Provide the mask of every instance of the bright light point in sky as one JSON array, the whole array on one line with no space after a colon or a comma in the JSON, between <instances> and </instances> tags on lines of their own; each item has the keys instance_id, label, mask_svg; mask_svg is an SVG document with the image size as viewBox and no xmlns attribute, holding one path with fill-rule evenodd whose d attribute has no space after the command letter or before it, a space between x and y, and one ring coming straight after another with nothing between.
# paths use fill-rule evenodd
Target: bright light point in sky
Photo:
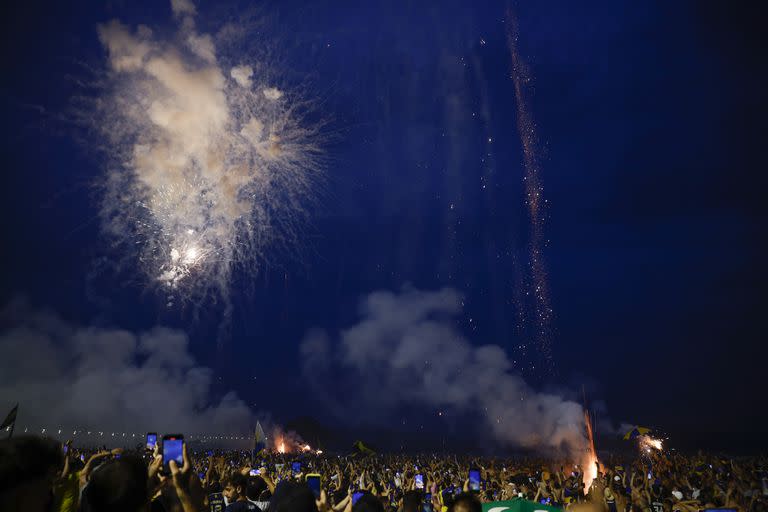
<instances>
[{"instance_id":1,"label":"bright light point in sky","mask_svg":"<svg viewBox=\"0 0 768 512\"><path fill-rule=\"evenodd\" d=\"M197 247L192 246L186 250L184 259L184 263L188 265L192 264L196 261L200 254L200 253Z\"/></svg>"}]
</instances>

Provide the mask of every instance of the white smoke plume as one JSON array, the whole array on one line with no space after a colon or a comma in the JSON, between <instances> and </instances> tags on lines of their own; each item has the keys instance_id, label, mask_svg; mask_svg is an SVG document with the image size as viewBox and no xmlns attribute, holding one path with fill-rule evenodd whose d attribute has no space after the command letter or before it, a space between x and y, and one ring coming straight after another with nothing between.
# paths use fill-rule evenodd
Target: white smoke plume
<instances>
[{"instance_id":1,"label":"white smoke plume","mask_svg":"<svg viewBox=\"0 0 768 512\"><path fill-rule=\"evenodd\" d=\"M9 408L15 403L20 403L17 433L25 426L38 429L45 426L50 434L55 427L82 430L112 430L120 432L245 433L255 424L254 414L232 391L216 398L210 394L213 371L197 364L188 350L188 337L181 331L158 327L139 333L113 328L85 327L68 324L55 314L47 312L33 312L15 303L5 311L3 316L13 321L13 326L0 332L0 403Z\"/></svg>"},{"instance_id":2,"label":"white smoke plume","mask_svg":"<svg viewBox=\"0 0 768 512\"><path fill-rule=\"evenodd\" d=\"M425 405L433 408L476 413L484 418L494 438L502 444L553 453L560 452L580 460L587 447L582 406L559 395L537 392L511 371L512 365L504 349L496 345L473 346L453 325L452 318L460 311L461 297L454 289L446 288L435 292L405 289L400 293L381 291L371 293L361 301L360 322L340 332L336 341L323 331L314 330L303 341L301 347L304 374L323 395L331 411L347 418L375 417L383 419L397 407L404 405ZM337 381L339 392L328 389L328 381Z\"/></svg>"},{"instance_id":3,"label":"white smoke plume","mask_svg":"<svg viewBox=\"0 0 768 512\"><path fill-rule=\"evenodd\" d=\"M268 441L267 446L269 450L278 452L279 453L298 453L304 451L305 446L309 446L299 433L291 430L287 431L280 426L275 424L271 428L271 437Z\"/></svg>"},{"instance_id":4,"label":"white smoke plume","mask_svg":"<svg viewBox=\"0 0 768 512\"><path fill-rule=\"evenodd\" d=\"M98 36L108 56L108 68L96 94L81 114L100 136L108 161L102 205L103 228L141 261L150 281L167 289L170 302L214 291L225 295L235 265L253 270L264 257L266 248L275 244L293 247L301 242L299 231L320 172L320 123L308 123L309 103L267 81L280 74L255 54L238 54L231 39L234 32L249 38L248 30L222 29L223 47L229 54L220 54L216 35L197 33L196 25L197 10L190 0L172 0L172 11L178 27L175 34L158 34L146 26L128 27L116 19L98 26Z\"/></svg>"}]
</instances>

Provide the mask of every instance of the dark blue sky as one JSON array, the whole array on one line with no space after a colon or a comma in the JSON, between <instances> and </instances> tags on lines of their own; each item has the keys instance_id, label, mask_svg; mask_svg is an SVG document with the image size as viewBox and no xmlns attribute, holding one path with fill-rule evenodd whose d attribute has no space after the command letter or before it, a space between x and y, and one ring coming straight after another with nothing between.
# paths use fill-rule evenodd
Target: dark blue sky
<instances>
[{"instance_id":1,"label":"dark blue sky","mask_svg":"<svg viewBox=\"0 0 768 512\"><path fill-rule=\"evenodd\" d=\"M327 178L298 257L277 253L256 279L236 275L231 333L220 350L215 344L222 311L208 304L196 320L189 311L165 310L162 300L110 265L115 258L98 231L96 178L102 170L79 137L87 136L62 119L87 67L105 63L94 26L115 17L127 23L170 24L170 8L158 2L58 3L3 7L1 103L3 110L1 216L4 220L0 302L26 295L35 306L49 308L80 324L94 323L138 330L161 324L186 328L199 359L217 369L222 390L233 388L249 401L285 420L305 412L322 417L300 374L297 346L310 327L338 330L355 323L359 298L379 289L454 287L466 297L460 325L472 342L526 347L518 370L536 386L580 388L585 383L595 399L604 399L611 419L653 425L718 446L726 433L753 440L766 433L764 299L766 284L764 119L766 111L763 33L753 12L717 2L575 2L551 0L519 3L520 51L535 79L530 109L538 127L547 215L545 256L554 315L554 374L543 373L536 345L516 327L516 297L527 259L530 230L523 200L522 161L502 2L373 2L275 2L264 6L270 37L291 79L301 83L318 99L319 111L330 120ZM201 17L213 26L226 10L202 6ZM254 375L268 387L254 387Z\"/></svg>"}]
</instances>

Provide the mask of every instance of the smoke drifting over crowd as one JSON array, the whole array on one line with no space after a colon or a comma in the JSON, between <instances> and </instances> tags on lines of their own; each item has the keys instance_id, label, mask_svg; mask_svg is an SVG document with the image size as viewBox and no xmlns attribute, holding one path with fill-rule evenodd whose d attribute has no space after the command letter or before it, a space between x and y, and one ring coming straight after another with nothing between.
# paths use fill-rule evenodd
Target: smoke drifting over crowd
<instances>
[{"instance_id":1,"label":"smoke drifting over crowd","mask_svg":"<svg viewBox=\"0 0 768 512\"><path fill-rule=\"evenodd\" d=\"M263 258L266 247L273 244L294 244L299 237L296 231L319 173L318 126L304 123L308 104L266 80L279 75L249 51L247 55L219 54L218 39L227 40L221 46L231 52L233 32L253 35L228 25L217 35L199 33L196 28L196 7L187 0L174 0L171 4L178 31L167 38L144 25L133 28L115 20L99 25L98 36L108 55L108 69L96 98L92 98L88 120L102 137L108 163L102 207L103 228L140 261L151 282L167 288L169 301L211 291L226 294L234 265L254 266Z\"/></svg>"},{"instance_id":2,"label":"smoke drifting over crowd","mask_svg":"<svg viewBox=\"0 0 768 512\"><path fill-rule=\"evenodd\" d=\"M124 330L70 325L53 313L31 311L19 304L13 304L2 316L13 322L13 327L0 332L0 403L21 403L20 425L52 428L58 426L81 429L113 429L121 431L198 432L247 432L254 422L253 415L244 402L231 392L217 398L210 395L213 372L196 364L188 348L188 337L181 331L158 327L139 334Z\"/></svg>"},{"instance_id":3,"label":"smoke drifting over crowd","mask_svg":"<svg viewBox=\"0 0 768 512\"><path fill-rule=\"evenodd\" d=\"M512 365L506 352L497 345L473 346L455 327L452 317L460 311L461 297L454 289L446 288L435 292L406 289L400 293L377 291L362 299L360 310L361 318L358 323L340 332L336 339L323 331L314 331L305 338L301 347L305 375L326 399L329 410L347 418L384 418L397 407L407 404L474 412L483 417L496 440L503 444L545 451L562 451L580 461L586 452L587 442L584 429L584 415L581 405L557 395L537 392L511 371ZM334 381L343 392L334 392Z\"/></svg>"}]
</instances>

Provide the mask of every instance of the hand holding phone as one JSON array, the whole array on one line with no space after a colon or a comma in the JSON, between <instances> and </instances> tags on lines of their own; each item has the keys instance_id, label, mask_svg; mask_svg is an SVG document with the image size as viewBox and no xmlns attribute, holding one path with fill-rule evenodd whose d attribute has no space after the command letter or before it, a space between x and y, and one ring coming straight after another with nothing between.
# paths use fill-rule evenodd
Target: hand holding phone
<instances>
[{"instance_id":1,"label":"hand holding phone","mask_svg":"<svg viewBox=\"0 0 768 512\"><path fill-rule=\"evenodd\" d=\"M415 488L421 490L424 488L423 475L419 473L420 474L416 474L414 478L415 482Z\"/></svg>"},{"instance_id":2,"label":"hand holding phone","mask_svg":"<svg viewBox=\"0 0 768 512\"><path fill-rule=\"evenodd\" d=\"M469 490L472 492L479 492L480 490L481 478L481 474L479 469L475 468L471 468L469 471Z\"/></svg>"},{"instance_id":3,"label":"hand holding phone","mask_svg":"<svg viewBox=\"0 0 768 512\"><path fill-rule=\"evenodd\" d=\"M320 499L321 489L321 475L316 473L311 474L306 474L306 482L314 494L316 499Z\"/></svg>"},{"instance_id":4,"label":"hand holding phone","mask_svg":"<svg viewBox=\"0 0 768 512\"><path fill-rule=\"evenodd\" d=\"M169 464L171 460L174 460L180 469L183 465L184 436L181 434L170 434L162 436L162 446L163 468L166 473L170 473L170 468Z\"/></svg>"},{"instance_id":5,"label":"hand holding phone","mask_svg":"<svg viewBox=\"0 0 768 512\"><path fill-rule=\"evenodd\" d=\"M147 449L151 451L154 450L157 443L157 433L153 432L150 432L146 434L146 445Z\"/></svg>"}]
</instances>

